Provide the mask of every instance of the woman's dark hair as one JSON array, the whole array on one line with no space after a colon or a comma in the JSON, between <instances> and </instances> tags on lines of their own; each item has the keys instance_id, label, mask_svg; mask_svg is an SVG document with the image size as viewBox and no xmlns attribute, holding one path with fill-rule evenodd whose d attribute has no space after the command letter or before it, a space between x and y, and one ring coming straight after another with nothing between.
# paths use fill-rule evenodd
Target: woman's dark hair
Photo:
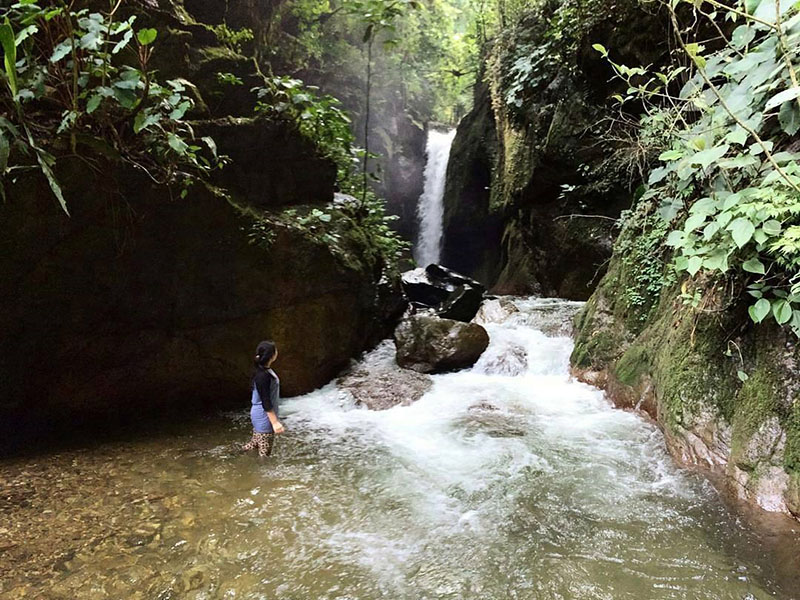
<instances>
[{"instance_id":1,"label":"woman's dark hair","mask_svg":"<svg viewBox=\"0 0 800 600\"><path fill-rule=\"evenodd\" d=\"M266 340L259 343L257 347L254 362L255 367L265 367L275 355L276 351L276 346L274 342L269 340Z\"/></svg>"}]
</instances>

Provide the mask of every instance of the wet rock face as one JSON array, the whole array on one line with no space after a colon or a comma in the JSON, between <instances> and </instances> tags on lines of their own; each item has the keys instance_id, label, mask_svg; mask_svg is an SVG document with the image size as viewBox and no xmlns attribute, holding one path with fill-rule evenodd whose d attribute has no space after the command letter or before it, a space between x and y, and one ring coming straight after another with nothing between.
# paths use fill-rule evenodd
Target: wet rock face
<instances>
[{"instance_id":1,"label":"wet rock face","mask_svg":"<svg viewBox=\"0 0 800 600\"><path fill-rule=\"evenodd\" d=\"M386 199L386 214L398 216L398 220L394 222L393 227L404 239L412 240L416 239L418 227L416 211L419 198L423 192L424 184L423 174L426 162L426 130L399 109L393 110L388 106L377 109L389 112L386 118L376 117L376 127L381 129L387 134L371 141L370 145L376 152L384 157L385 170L380 194Z\"/></svg>"},{"instance_id":2,"label":"wet rock face","mask_svg":"<svg viewBox=\"0 0 800 600\"><path fill-rule=\"evenodd\" d=\"M625 294L634 287L637 265L621 250L636 230L624 230L607 275L576 319L576 340L572 358L574 374L585 381L605 387L611 400L618 406L645 410L662 426L670 452L680 461L723 474L725 482L739 498L769 511L800 515L800 350L792 334L769 322L754 327L748 318L746 301L731 305L729 297L716 293L713 282L701 279L697 283L710 304L707 313L700 315L676 301L680 293L680 282L665 291L646 319L632 318ZM739 351L728 357L723 350L732 342ZM737 374L743 369L749 377L742 382Z\"/></svg>"},{"instance_id":3,"label":"wet rock face","mask_svg":"<svg viewBox=\"0 0 800 600\"><path fill-rule=\"evenodd\" d=\"M387 334L376 298L389 295L381 305L393 310L395 290L382 292L373 275L344 266L328 248L288 229L277 229L268 250L252 243L247 235L253 223L249 214L198 185L185 200L170 199L169 194L128 169L106 164L103 182L87 175L80 162L73 161L74 171L60 173L73 217L64 217L43 181L27 187L9 186L15 200L0 207L0 217L15 234L0 244L0 275L3 280L0 349L0 430L12 430L23 424L100 422L108 418L130 419L148 411L246 406L254 346L262 339L275 339L281 353L275 368L281 377L283 395L306 393L327 382L371 342ZM119 194L136 210L136 218L119 222Z\"/></svg>"},{"instance_id":4,"label":"wet rock face","mask_svg":"<svg viewBox=\"0 0 800 600\"><path fill-rule=\"evenodd\" d=\"M223 118L203 123L199 128L200 134L212 136L222 154L231 158L230 164L214 174L214 182L238 197L247 198L251 204L264 208L300 204L324 203L332 201L337 168L332 161L320 157L311 141L299 135L284 123L254 118Z\"/></svg>"},{"instance_id":5,"label":"wet rock face","mask_svg":"<svg viewBox=\"0 0 800 600\"><path fill-rule=\"evenodd\" d=\"M614 146L600 123L607 117L607 97L614 92L615 78L591 46L597 42L621 52L634 64L652 64L668 52L658 44L669 38L667 21L632 0L622 0L609 12L591 17L594 27L581 29L572 49L562 49L560 58L540 78L541 84L529 83L517 108L508 102L508 82L515 79L514 69L530 47L541 46L547 39L547 27L560 3L545 3L539 14L531 15L498 37L484 64L486 75L477 86L473 110L460 124L452 148L445 189L443 259L447 264L484 282L491 291L498 294L543 295L586 301L606 269L616 235L615 220L630 204L635 185L624 163L608 157L626 152Z\"/></svg>"},{"instance_id":6,"label":"wet rock face","mask_svg":"<svg viewBox=\"0 0 800 600\"><path fill-rule=\"evenodd\" d=\"M474 107L460 122L450 153L444 195L443 236L442 259L444 263L491 286L501 271L501 242L503 231L503 220L502 211L491 203L492 171L495 165L498 151L497 133L488 87L481 82L476 89Z\"/></svg>"},{"instance_id":7,"label":"wet rock face","mask_svg":"<svg viewBox=\"0 0 800 600\"><path fill-rule=\"evenodd\" d=\"M482 303L485 289L483 285L478 282L439 265L432 264L424 268L420 268L404 273L401 279L403 290L411 303L418 308L433 308L439 317L466 322L470 321L478 311Z\"/></svg>"},{"instance_id":8,"label":"wet rock face","mask_svg":"<svg viewBox=\"0 0 800 600\"><path fill-rule=\"evenodd\" d=\"M489 335L483 327L474 323L465 323L448 319L442 319L435 316L419 314L411 316L403 320L395 331L394 338L397 351L396 361L402 367L424 373L435 373L451 371L470 367L478 360L489 344Z\"/></svg>"}]
</instances>

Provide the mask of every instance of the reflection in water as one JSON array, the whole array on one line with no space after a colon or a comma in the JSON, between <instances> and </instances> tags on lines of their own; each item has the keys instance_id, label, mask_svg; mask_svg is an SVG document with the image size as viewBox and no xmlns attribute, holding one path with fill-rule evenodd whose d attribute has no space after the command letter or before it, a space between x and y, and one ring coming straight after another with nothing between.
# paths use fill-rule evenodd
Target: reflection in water
<instances>
[{"instance_id":1,"label":"reflection in water","mask_svg":"<svg viewBox=\"0 0 800 600\"><path fill-rule=\"evenodd\" d=\"M436 376L433 388L416 404L375 413L357 408L333 386L285 403L289 432L279 440L274 458L264 461L234 452L232 443L247 438L247 414L222 416L179 433L5 463L0 469L2 488L0 534L0 595L4 598L258 598L366 600L379 599L743 599L793 595L774 570L774 556L730 515L707 482L672 465L658 430L634 414L611 409L599 391L568 379L569 338L554 334L576 305L551 301L515 300L521 310L487 326L493 342L480 362L470 371ZM383 344L369 357L372 366L392 361L392 344ZM512 368L502 369L506 355Z\"/></svg>"}]
</instances>

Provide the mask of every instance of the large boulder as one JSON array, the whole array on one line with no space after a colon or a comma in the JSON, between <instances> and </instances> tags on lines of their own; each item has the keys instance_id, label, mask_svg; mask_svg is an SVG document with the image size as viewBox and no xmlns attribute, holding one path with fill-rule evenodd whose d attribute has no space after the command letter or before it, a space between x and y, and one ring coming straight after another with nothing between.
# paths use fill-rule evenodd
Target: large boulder
<instances>
[{"instance_id":1,"label":"large boulder","mask_svg":"<svg viewBox=\"0 0 800 600\"><path fill-rule=\"evenodd\" d=\"M416 307L433 308L440 317L450 319L467 322L471 320L478 311L483 300L485 288L481 283L439 265L432 264L424 268L418 268L404 273L401 278L403 290L411 303Z\"/></svg>"},{"instance_id":2,"label":"large boulder","mask_svg":"<svg viewBox=\"0 0 800 600\"><path fill-rule=\"evenodd\" d=\"M519 312L519 309L512 300L505 297L487 299L481 306L474 318L474 322L483 325L489 323L502 323L514 314Z\"/></svg>"},{"instance_id":3,"label":"large boulder","mask_svg":"<svg viewBox=\"0 0 800 600\"><path fill-rule=\"evenodd\" d=\"M402 367L423 373L436 373L456 370L470 367L478 360L489 344L489 335L483 327L474 323L466 323L425 314L417 314L409 317L402 321L395 331L394 338L397 352L396 357L397 363Z\"/></svg>"}]
</instances>

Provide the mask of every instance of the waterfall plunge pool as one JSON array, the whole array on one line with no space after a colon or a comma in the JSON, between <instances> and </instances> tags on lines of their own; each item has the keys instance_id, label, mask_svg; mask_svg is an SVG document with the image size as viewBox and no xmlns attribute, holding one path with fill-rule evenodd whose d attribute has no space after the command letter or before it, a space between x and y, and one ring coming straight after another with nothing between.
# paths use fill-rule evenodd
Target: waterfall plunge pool
<instances>
[{"instance_id":1,"label":"waterfall plunge pool","mask_svg":"<svg viewBox=\"0 0 800 600\"><path fill-rule=\"evenodd\" d=\"M284 403L288 433L278 440L275 456L264 461L233 450L249 436L245 394L241 414L221 415L175 432L155 433L148 438L0 463L0 568L1 598L284 599L300 600L711 599L792 598L798 583L781 574L796 568L799 544L777 558L768 540L745 528L705 480L672 464L658 429L636 414L612 409L598 390L568 378L569 338L558 334L577 304L553 300L513 299L519 311L486 325L491 337L490 347L473 370L435 376L433 388L415 404L376 413L356 407L334 384ZM369 355L370 364L392 362L394 348L387 341Z\"/></svg>"}]
</instances>

